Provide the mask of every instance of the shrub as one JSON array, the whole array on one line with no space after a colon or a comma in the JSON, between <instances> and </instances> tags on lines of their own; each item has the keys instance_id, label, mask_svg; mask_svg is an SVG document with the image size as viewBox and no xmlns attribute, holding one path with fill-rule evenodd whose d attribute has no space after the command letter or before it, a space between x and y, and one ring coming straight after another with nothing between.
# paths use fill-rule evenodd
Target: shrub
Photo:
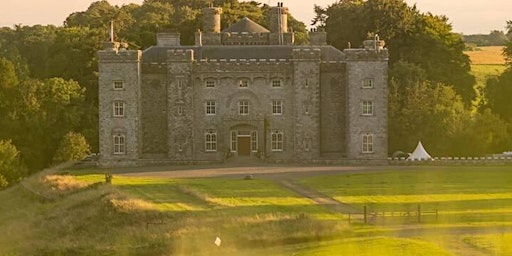
<instances>
[{"instance_id":1,"label":"shrub","mask_svg":"<svg viewBox=\"0 0 512 256\"><path fill-rule=\"evenodd\" d=\"M26 175L25 169L22 165L20 159L20 153L10 140L0 140L0 189L3 188L12 183L19 181L22 177Z\"/></svg>"},{"instance_id":2,"label":"shrub","mask_svg":"<svg viewBox=\"0 0 512 256\"><path fill-rule=\"evenodd\" d=\"M53 158L53 163L63 163L61 162L80 160L86 157L90 152L90 147L85 138L82 134L73 132L68 132L63 138L60 143L56 152Z\"/></svg>"}]
</instances>

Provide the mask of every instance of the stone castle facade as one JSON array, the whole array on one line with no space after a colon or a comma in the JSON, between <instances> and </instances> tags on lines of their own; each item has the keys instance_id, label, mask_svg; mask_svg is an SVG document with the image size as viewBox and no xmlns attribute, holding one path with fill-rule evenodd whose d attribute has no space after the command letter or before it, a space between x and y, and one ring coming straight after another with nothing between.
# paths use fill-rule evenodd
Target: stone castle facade
<instances>
[{"instance_id":1,"label":"stone castle facade","mask_svg":"<svg viewBox=\"0 0 512 256\"><path fill-rule=\"evenodd\" d=\"M218 162L249 158L264 161L312 161L324 159L354 161L387 161L387 71L388 53L380 40L365 41L363 48L340 50L326 44L326 32L310 32L310 46L294 46L294 34L287 28L287 7L277 6L270 9L269 30L246 18L221 31L221 9L212 7L203 9L203 30L196 33L195 46L181 46L178 33L161 33L157 35L157 45L142 51L121 49L116 43L107 43L104 50L99 51L99 111L100 165L105 166L135 165L158 161L170 163Z\"/></svg>"}]
</instances>

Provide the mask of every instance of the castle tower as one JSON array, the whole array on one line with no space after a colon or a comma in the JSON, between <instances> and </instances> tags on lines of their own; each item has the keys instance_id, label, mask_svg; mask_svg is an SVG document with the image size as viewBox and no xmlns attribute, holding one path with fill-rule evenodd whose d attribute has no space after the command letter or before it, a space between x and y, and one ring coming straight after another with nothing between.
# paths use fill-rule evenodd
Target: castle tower
<instances>
[{"instance_id":1,"label":"castle tower","mask_svg":"<svg viewBox=\"0 0 512 256\"><path fill-rule=\"evenodd\" d=\"M140 140L139 118L140 114L140 65L142 53L137 50L127 50L123 48L119 48L119 43L109 42L105 44L105 49L98 52L99 84L99 137L100 165L104 166L121 165L133 165L140 156L140 152L139 148Z\"/></svg>"},{"instance_id":2,"label":"castle tower","mask_svg":"<svg viewBox=\"0 0 512 256\"><path fill-rule=\"evenodd\" d=\"M381 160L385 162L387 157L387 140L388 136L387 125L388 116L387 109L388 104L386 95L388 94L387 78L388 62L388 50L382 47L385 43L376 37L375 40L367 40L363 42L365 49L344 49L347 61L347 80L348 86L347 91L348 107L347 116L347 134L346 136L349 147L347 153L347 158L354 159Z\"/></svg>"},{"instance_id":3,"label":"castle tower","mask_svg":"<svg viewBox=\"0 0 512 256\"><path fill-rule=\"evenodd\" d=\"M288 31L288 24L287 19L289 11L288 7L284 7L282 2L276 6L269 8L269 20L270 40L270 44L275 45L292 45L294 41L294 33Z\"/></svg>"},{"instance_id":4,"label":"castle tower","mask_svg":"<svg viewBox=\"0 0 512 256\"><path fill-rule=\"evenodd\" d=\"M221 31L221 20L222 8L214 7L208 7L202 9L203 17L203 32L208 33L220 33Z\"/></svg>"},{"instance_id":5,"label":"castle tower","mask_svg":"<svg viewBox=\"0 0 512 256\"><path fill-rule=\"evenodd\" d=\"M195 37L195 43L197 46L204 45L221 45L221 20L222 8L214 7L208 7L202 9L203 15L203 31L196 32Z\"/></svg>"},{"instance_id":6,"label":"castle tower","mask_svg":"<svg viewBox=\"0 0 512 256\"><path fill-rule=\"evenodd\" d=\"M290 10L286 7L282 7L282 3L278 3L278 6L271 7L269 11L269 30L273 33L288 33L288 27L287 16Z\"/></svg>"}]
</instances>

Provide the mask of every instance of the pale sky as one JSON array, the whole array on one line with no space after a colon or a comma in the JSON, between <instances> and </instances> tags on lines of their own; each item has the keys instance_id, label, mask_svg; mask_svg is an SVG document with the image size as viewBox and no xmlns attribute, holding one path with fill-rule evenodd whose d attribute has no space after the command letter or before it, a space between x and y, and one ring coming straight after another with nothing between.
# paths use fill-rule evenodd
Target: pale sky
<instances>
[{"instance_id":1,"label":"pale sky","mask_svg":"<svg viewBox=\"0 0 512 256\"><path fill-rule=\"evenodd\" d=\"M446 0L442 1L438 0L406 0L407 3L411 5L415 3L421 12L430 12L434 14L447 16L452 24L455 32L461 32L465 34L473 34L480 33L487 34L492 30L503 30L506 24L506 20L512 20L512 0ZM94 1L86 0L2 0L1 6L0 23L0 27L11 27L16 24L28 25L41 24L45 25L47 24L62 25L66 17L73 12L84 11ZM316 4L324 7L336 1L334 0L316 0L312 1L306 0L280 0L288 7L295 18L302 21L308 26L314 16L313 6ZM132 3L141 4L144 0L108 0L112 5L121 5L127 3ZM279 0L256 0L257 1L272 5L276 5Z\"/></svg>"}]
</instances>

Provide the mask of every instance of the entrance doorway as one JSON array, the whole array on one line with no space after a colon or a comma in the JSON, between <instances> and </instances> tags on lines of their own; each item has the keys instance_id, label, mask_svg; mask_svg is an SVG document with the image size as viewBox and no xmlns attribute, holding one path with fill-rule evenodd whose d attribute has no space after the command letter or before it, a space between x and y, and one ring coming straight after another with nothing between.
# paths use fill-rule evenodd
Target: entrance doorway
<instances>
[{"instance_id":1,"label":"entrance doorway","mask_svg":"<svg viewBox=\"0 0 512 256\"><path fill-rule=\"evenodd\" d=\"M251 152L251 137L238 137L238 155L241 156L250 156Z\"/></svg>"}]
</instances>

